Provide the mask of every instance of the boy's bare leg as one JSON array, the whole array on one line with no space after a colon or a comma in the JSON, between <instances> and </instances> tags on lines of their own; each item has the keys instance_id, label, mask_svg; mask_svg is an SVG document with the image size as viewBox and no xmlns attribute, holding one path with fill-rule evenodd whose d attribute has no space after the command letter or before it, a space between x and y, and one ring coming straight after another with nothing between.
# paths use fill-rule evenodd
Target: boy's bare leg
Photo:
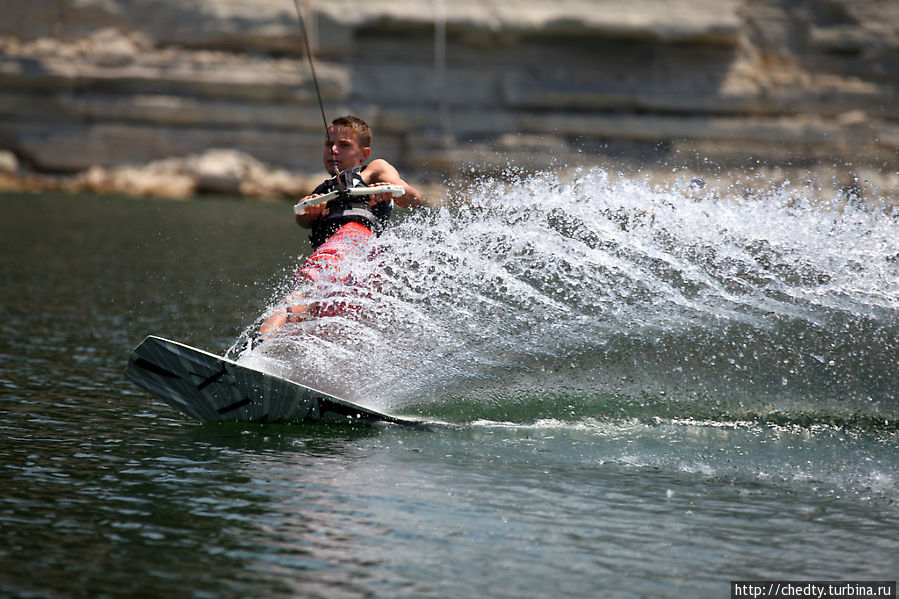
<instances>
[{"instance_id":1,"label":"boy's bare leg","mask_svg":"<svg viewBox=\"0 0 899 599\"><path fill-rule=\"evenodd\" d=\"M279 310L267 318L260 327L259 334L264 335L271 333L288 323L301 322L310 318L314 317L317 305L318 304L306 302L304 297L298 292L294 292L286 298L287 306Z\"/></svg>"}]
</instances>

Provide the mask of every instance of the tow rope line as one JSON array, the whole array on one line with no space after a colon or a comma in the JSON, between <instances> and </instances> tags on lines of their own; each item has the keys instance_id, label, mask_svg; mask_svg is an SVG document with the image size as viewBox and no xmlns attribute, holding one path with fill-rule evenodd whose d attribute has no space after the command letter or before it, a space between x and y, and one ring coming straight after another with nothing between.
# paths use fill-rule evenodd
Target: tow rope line
<instances>
[{"instance_id":1,"label":"tow rope line","mask_svg":"<svg viewBox=\"0 0 899 599\"><path fill-rule=\"evenodd\" d=\"M341 196L344 195L344 188L340 176L340 170L337 161L336 154L333 149L333 142L330 135L327 118L326 117L319 85L315 70L311 47L309 41L308 29L300 7L299 0L294 0L294 4L297 14L300 31L304 44L306 56L307 56L319 106L323 122L329 149L332 154L334 168L336 173L337 186Z\"/></svg>"}]
</instances>

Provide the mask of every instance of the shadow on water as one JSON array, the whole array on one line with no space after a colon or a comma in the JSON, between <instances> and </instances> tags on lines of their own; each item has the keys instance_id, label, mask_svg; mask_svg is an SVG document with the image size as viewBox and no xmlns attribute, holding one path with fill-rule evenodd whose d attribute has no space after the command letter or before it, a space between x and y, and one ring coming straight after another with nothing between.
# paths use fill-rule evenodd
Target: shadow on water
<instances>
[{"instance_id":1,"label":"shadow on water","mask_svg":"<svg viewBox=\"0 0 899 599\"><path fill-rule=\"evenodd\" d=\"M348 445L357 441L375 438L381 434L382 428L372 426L358 425L311 423L274 423L262 424L229 422L212 424L193 424L178 431L178 439L186 443L205 444L222 449L241 451L264 452L293 451L311 455L325 456L339 454Z\"/></svg>"}]
</instances>

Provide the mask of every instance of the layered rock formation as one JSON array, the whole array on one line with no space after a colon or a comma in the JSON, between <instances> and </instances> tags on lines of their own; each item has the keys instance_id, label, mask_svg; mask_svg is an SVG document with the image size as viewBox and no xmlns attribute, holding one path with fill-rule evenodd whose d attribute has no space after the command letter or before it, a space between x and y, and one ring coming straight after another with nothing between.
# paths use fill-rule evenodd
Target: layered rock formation
<instances>
[{"instance_id":1,"label":"layered rock formation","mask_svg":"<svg viewBox=\"0 0 899 599\"><path fill-rule=\"evenodd\" d=\"M561 0L557 2L481 0L415 2L400 0L301 1L315 55L316 72L328 117L356 112L375 128L374 152L423 177L486 171L513 164L524 169L599 164L622 170L742 168L747 165L800 168L833 164L899 185L899 4L893 0ZM137 165L153 164L151 171L170 178L168 195L187 194L205 190L254 195L295 195L321 172L322 121L292 0L200 0L186 4L172 0L11 0L0 7L0 149L6 149L0 180L65 180L89 189L121 189ZM202 170L229 172L215 184ZM154 188L145 178L129 191Z\"/></svg>"}]
</instances>

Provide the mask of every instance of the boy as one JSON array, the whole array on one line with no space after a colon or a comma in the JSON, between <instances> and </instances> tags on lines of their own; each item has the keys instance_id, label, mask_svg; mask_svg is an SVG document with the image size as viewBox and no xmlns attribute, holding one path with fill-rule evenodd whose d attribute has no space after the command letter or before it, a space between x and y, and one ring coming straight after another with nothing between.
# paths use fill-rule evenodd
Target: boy
<instances>
[{"instance_id":1,"label":"boy","mask_svg":"<svg viewBox=\"0 0 899 599\"><path fill-rule=\"evenodd\" d=\"M337 264L346 259L364 255L369 238L380 232L390 216L392 198L388 193L335 199L326 203L307 207L295 217L297 224L312 231L310 237L314 251L297 272L297 280L320 281L331 275ZM357 186L401 185L405 193L394 200L401 207L419 207L422 203L420 193L401 178L397 170L384 159L376 159L365 165L371 151L372 130L365 122L353 115L336 118L329 127L323 157L325 168L333 177L320 185L301 201L317 197L336 189L346 189ZM288 306L266 319L258 332L265 334L274 331L288 322L296 322L311 316L321 316L319 306L305 304L301 294L295 291L287 300Z\"/></svg>"},{"instance_id":2,"label":"boy","mask_svg":"<svg viewBox=\"0 0 899 599\"><path fill-rule=\"evenodd\" d=\"M397 170L384 159L376 159L368 164L364 164L371 151L370 147L372 136L371 129L364 121L353 116L345 116L332 120L325 143L323 159L326 170L333 178L324 182L315 189L313 193L301 199L302 201L316 197L337 188L336 175L340 174L344 187L351 187L355 184L369 186L381 184L403 185L405 194L395 200L397 204L404 207L421 207L421 196L416 189L401 179ZM303 214L296 215L296 224L313 230L312 240L315 248L321 245L331 235L325 235L328 223L341 220L337 213L341 207L331 202L307 207ZM377 208L379 204L389 204L391 197L385 194L371 196L367 203L372 208ZM385 220L378 215L376 220Z\"/></svg>"}]
</instances>

